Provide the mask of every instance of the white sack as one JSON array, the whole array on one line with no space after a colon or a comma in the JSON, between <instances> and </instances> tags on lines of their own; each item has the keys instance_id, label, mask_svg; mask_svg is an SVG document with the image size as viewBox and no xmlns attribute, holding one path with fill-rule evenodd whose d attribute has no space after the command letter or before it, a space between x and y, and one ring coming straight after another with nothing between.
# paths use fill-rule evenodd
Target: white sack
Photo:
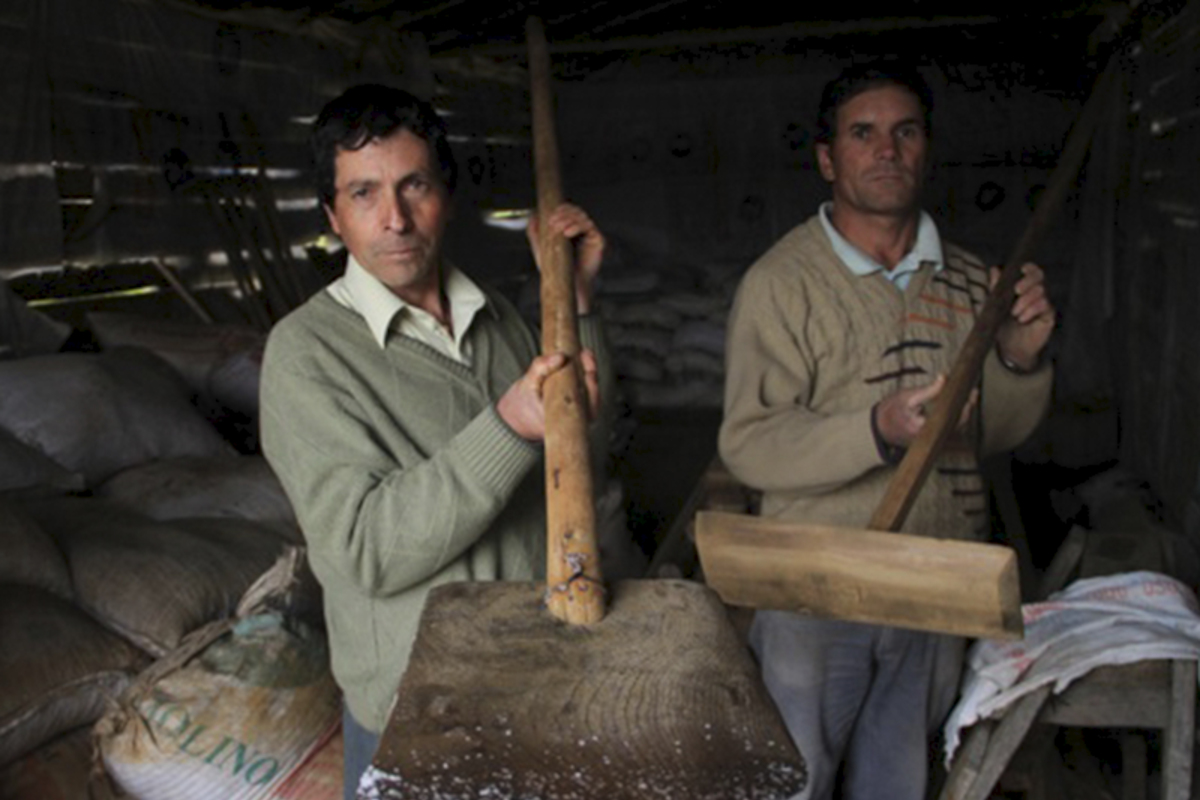
<instances>
[{"instance_id":1,"label":"white sack","mask_svg":"<svg viewBox=\"0 0 1200 800\"><path fill-rule=\"evenodd\" d=\"M148 672L146 685L133 692L120 710L106 716L96 727L105 769L122 790L138 800L256 800L270 797L341 724L340 696L329 669L327 647L321 634L270 613L243 618L226 634L180 668L159 677Z\"/></svg>"},{"instance_id":2,"label":"white sack","mask_svg":"<svg viewBox=\"0 0 1200 800\"><path fill-rule=\"evenodd\" d=\"M945 758L948 766L958 745L962 729L982 719L1000 715L1014 702L1043 685L1052 685L1054 694L1063 692L1072 682L1098 666L1129 663L1150 659L1200 658L1200 617L1194 592L1181 582L1160 573L1138 571L1076 581L1044 602L1022 605L1025 635L1021 641L979 640L969 651L961 696L944 726Z\"/></svg>"}]
</instances>

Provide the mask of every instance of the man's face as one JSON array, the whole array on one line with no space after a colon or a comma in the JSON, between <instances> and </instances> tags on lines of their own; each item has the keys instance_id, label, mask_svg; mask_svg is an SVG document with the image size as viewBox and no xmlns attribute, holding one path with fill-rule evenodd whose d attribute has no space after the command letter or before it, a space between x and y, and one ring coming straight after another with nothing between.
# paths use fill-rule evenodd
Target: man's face
<instances>
[{"instance_id":1,"label":"man's face","mask_svg":"<svg viewBox=\"0 0 1200 800\"><path fill-rule=\"evenodd\" d=\"M332 206L325 207L331 227L363 267L407 302L416 302L430 291L438 290L440 251L445 226L450 217L450 202L435 159L427 142L404 128L383 139L374 139L358 150L338 150L335 161L335 192Z\"/></svg>"},{"instance_id":2,"label":"man's face","mask_svg":"<svg viewBox=\"0 0 1200 800\"><path fill-rule=\"evenodd\" d=\"M907 89L890 84L864 91L843 104L837 112L836 129L832 143L816 145L820 173L831 185L835 212L900 217L914 213L919 207L920 195L924 180L928 142L924 129L922 109L916 97Z\"/></svg>"}]
</instances>

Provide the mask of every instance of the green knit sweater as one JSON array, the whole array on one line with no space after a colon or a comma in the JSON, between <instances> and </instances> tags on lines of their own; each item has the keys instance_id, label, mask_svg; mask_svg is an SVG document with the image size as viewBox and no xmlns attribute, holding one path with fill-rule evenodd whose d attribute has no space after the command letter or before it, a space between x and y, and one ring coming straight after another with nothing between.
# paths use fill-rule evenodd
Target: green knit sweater
<instances>
[{"instance_id":1,"label":"green knit sweater","mask_svg":"<svg viewBox=\"0 0 1200 800\"><path fill-rule=\"evenodd\" d=\"M392 334L381 349L362 317L321 291L273 328L265 350L261 390L262 450L287 491L305 536L311 567L323 587L334 674L356 721L375 732L382 731L408 658L428 590L441 583L469 580L533 580L545 574L544 494L540 446L521 439L498 416L494 403L522 375L539 350L533 335L510 304L494 294L466 333L474 356L469 368L408 337ZM580 320L582 345L595 351L605 377L607 358L596 319Z\"/></svg>"},{"instance_id":2,"label":"green knit sweater","mask_svg":"<svg viewBox=\"0 0 1200 800\"><path fill-rule=\"evenodd\" d=\"M926 384L939 373L948 373L988 293L987 269L977 260L952 244L943 244L945 264L941 271L924 264L902 292L880 272L858 278L836 257L817 216L788 233L747 271L738 290L727 329L725 413L719 436L720 454L732 473L749 486L763 490L763 515L785 519L860 528L866 527L894 472L877 449L870 422L871 406L896 390ZM988 520L986 496L976 456L1015 447L1032 432L1047 407L1052 378L1049 366L1022 377L1007 370L993 352L985 362L979 410L963 435L946 447L908 516L905 531L944 538L977 538L985 532Z\"/></svg>"}]
</instances>

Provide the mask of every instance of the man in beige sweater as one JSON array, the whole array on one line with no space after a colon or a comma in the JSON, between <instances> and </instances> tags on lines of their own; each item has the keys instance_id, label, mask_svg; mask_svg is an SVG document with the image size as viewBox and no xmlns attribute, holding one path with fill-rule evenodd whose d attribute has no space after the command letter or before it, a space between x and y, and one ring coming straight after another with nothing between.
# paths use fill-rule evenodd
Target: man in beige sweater
<instances>
[{"instance_id":1,"label":"man in beige sweater","mask_svg":"<svg viewBox=\"0 0 1200 800\"><path fill-rule=\"evenodd\" d=\"M937 396L989 290L993 274L974 257L942 239L934 222L920 207L930 135L930 91L915 71L866 64L848 70L827 86L820 102L816 156L833 196L814 216L788 233L750 268L740 285L729 322L724 420L719 434L720 455L738 479L762 491L764 516L864 529L903 454L924 424L924 406ZM842 797L848 800L923 800L926 786L928 734L948 710L958 684L962 639L766 610L755 616L750 635L765 681L811 771L803 799L828 800L843 764ZM978 455L1012 448L1031 433L1046 409L1053 375L1042 354L1056 321L1038 266L1027 264L1011 312L984 367L977 403L965 411L959 434L939 459L908 518L906 532L938 537L977 538L987 534L987 495L978 471Z\"/></svg>"}]
</instances>

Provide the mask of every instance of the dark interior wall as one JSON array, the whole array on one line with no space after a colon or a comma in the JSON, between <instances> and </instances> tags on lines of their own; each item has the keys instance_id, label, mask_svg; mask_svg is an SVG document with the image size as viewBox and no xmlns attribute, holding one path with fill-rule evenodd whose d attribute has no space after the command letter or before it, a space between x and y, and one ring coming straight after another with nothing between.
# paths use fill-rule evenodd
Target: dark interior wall
<instances>
[{"instance_id":1,"label":"dark interior wall","mask_svg":"<svg viewBox=\"0 0 1200 800\"><path fill-rule=\"evenodd\" d=\"M1100 263L1096 280L1108 291L1097 298L1104 315L1098 320L1098 345L1108 351L1121 415L1121 460L1152 486L1172 523L1185 524L1191 536L1200 538L1200 496L1196 491L1200 450L1200 315L1196 311L1200 295L1200 160L1200 114L1195 106L1200 87L1196 58L1200 49L1200 11L1191 3L1156 35L1146 38L1127 66L1123 112L1116 115L1115 136L1106 157L1117 163L1108 170L1125 179L1113 182L1113 217L1118 235L1113 237L1112 264Z\"/></svg>"},{"instance_id":2,"label":"dark interior wall","mask_svg":"<svg viewBox=\"0 0 1200 800\"><path fill-rule=\"evenodd\" d=\"M426 54L401 35L375 41L366 25L347 38L335 25L271 27L244 20L237 12L218 14L178 4L109 0L16 0L0 8L0 39L5 42L0 88L12 113L0 128L0 233L5 239L0 268L18 291L33 299L158 287L159 293L97 301L101 306L196 319L148 261L166 263L216 318L267 326L305 292L287 283L298 274L307 286L320 282L299 250L326 232L308 170L307 125L322 103L354 81L383 80L428 92L429 77L411 65ZM90 303L48 308L77 326ZM262 309L247 301L253 281L264 287Z\"/></svg>"},{"instance_id":3,"label":"dark interior wall","mask_svg":"<svg viewBox=\"0 0 1200 800\"><path fill-rule=\"evenodd\" d=\"M897 31L890 35L844 36L835 41L781 40L732 46L553 55L558 129L565 193L586 206L620 242L634 250L640 263L701 265L715 262L746 265L813 210L829 194L815 167L812 136L820 88L844 65L876 55L907 56L919 65L935 90L935 148L927 204L953 239L990 260L1002 261L1024 225L1095 75L1082 38L1071 45L1082 50L1068 68L1048 50L1022 46L1011 30L985 28L977 30ZM461 160L475 163L475 182L468 182L458 247L463 254L503 252L501 273L522 259L520 237L480 234L474 227L479 208L529 205L532 195L525 85L497 85L468 99L456 87L444 101L458 106L448 122L460 132L480 129L480 106L492 106L491 123L520 145L458 143ZM1057 267L1056 287L1064 287L1075 234L1070 210L1046 240L1040 258Z\"/></svg>"},{"instance_id":4,"label":"dark interior wall","mask_svg":"<svg viewBox=\"0 0 1200 800\"><path fill-rule=\"evenodd\" d=\"M846 61L811 53L765 65L738 63L727 74L692 76L687 74L642 81L630 73L627 80L567 84L562 93L561 110L566 174L576 195L599 208L610 209L616 226L633 240L659 244L671 255L686 261L713 259L751 260L828 198L828 189L816 169L813 142L817 104L822 87ZM990 64L931 65L924 71L937 92L928 205L955 240L993 260L1002 259L1029 216L1030 203L1055 161L1057 150L1079 107L1075 99L1056 96L1021 83ZM1055 238L1070 239L1069 226L1057 229Z\"/></svg>"},{"instance_id":5,"label":"dark interior wall","mask_svg":"<svg viewBox=\"0 0 1200 800\"><path fill-rule=\"evenodd\" d=\"M555 63L560 78L555 85L564 187L569 197L587 206L614 236L651 262L697 265L716 261L747 265L829 195L815 167L812 138L818 98L823 84L853 58L920 51L924 39L913 39L909 52L895 47L895 39L849 38L835 49L776 42L732 49L706 48L670 53L623 53L589 58L562 56ZM935 90L934 151L927 205L952 238L990 260L1001 262L1022 230L1094 75L1084 58L1081 72L1047 74L1048 65L1006 62L1005 41L937 58L913 56ZM466 157L485 178L467 189L466 208L527 205L532 197L528 146L483 149L476 145ZM1061 264L1054 282L1064 287L1076 231L1070 211L1051 232L1041 252L1048 266ZM524 96L511 98L502 112L515 117L529 113ZM469 126L468 119L449 118L451 126Z\"/></svg>"}]
</instances>

